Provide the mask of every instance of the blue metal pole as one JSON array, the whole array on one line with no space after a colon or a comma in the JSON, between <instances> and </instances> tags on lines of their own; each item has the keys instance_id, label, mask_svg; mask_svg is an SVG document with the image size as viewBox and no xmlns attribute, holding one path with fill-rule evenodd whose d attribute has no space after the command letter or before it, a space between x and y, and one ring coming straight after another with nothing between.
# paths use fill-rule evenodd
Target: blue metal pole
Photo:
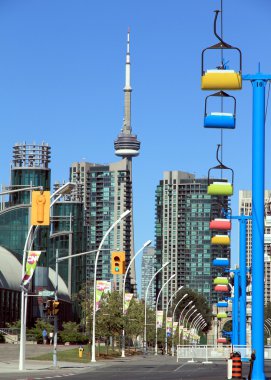
<instances>
[{"instance_id":1,"label":"blue metal pole","mask_svg":"<svg viewBox=\"0 0 271 380\"><path fill-rule=\"evenodd\" d=\"M232 333L232 345L239 345L239 270L235 269L237 270L232 271L234 272L234 290L233 305L232 320L233 318Z\"/></svg>"},{"instance_id":2,"label":"blue metal pole","mask_svg":"<svg viewBox=\"0 0 271 380\"><path fill-rule=\"evenodd\" d=\"M253 118L252 141L252 350L255 351L256 357L253 368L252 376L252 380L265 380L264 367L264 171L265 165L264 161L265 145L265 89L266 81L261 78L262 76L255 75L254 81L252 79L253 93Z\"/></svg>"},{"instance_id":3,"label":"blue metal pole","mask_svg":"<svg viewBox=\"0 0 271 380\"><path fill-rule=\"evenodd\" d=\"M239 298L240 304L240 332L239 343L241 346L246 344L246 279L247 275L246 270L246 245L247 223L247 218L242 214L239 220L240 234L239 243L240 257L239 261L240 273L240 300Z\"/></svg>"},{"instance_id":4,"label":"blue metal pole","mask_svg":"<svg viewBox=\"0 0 271 380\"><path fill-rule=\"evenodd\" d=\"M260 73L260 66L259 72L253 75L242 75L243 80L247 80L251 81L253 89L253 115L252 138L252 349L255 353L256 358L254 362L252 374L252 380L263 380L266 378L264 372L264 180L265 158L265 87L268 80L271 80L271 75Z\"/></svg>"}]
</instances>

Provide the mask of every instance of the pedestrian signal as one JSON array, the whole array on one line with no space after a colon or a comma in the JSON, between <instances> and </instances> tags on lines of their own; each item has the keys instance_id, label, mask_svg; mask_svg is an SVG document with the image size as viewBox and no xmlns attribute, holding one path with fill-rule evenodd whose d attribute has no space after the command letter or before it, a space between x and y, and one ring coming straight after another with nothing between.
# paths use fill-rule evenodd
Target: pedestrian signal
<instances>
[{"instance_id":1,"label":"pedestrian signal","mask_svg":"<svg viewBox=\"0 0 271 380\"><path fill-rule=\"evenodd\" d=\"M50 192L48 191L32 191L31 215L31 225L49 225L50 223Z\"/></svg>"},{"instance_id":2,"label":"pedestrian signal","mask_svg":"<svg viewBox=\"0 0 271 380\"><path fill-rule=\"evenodd\" d=\"M125 272L125 252L112 252L111 259L111 273L114 274L124 274Z\"/></svg>"}]
</instances>

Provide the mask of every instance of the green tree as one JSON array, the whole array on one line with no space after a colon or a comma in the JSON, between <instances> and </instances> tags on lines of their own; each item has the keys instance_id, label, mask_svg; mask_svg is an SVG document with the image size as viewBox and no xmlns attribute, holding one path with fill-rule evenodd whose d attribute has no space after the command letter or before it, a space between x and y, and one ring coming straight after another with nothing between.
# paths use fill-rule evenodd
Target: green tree
<instances>
[{"instance_id":1,"label":"green tree","mask_svg":"<svg viewBox=\"0 0 271 380\"><path fill-rule=\"evenodd\" d=\"M103 295L101 300L100 307L96 314L96 335L102 337L107 337L105 338L113 337L113 342L121 333L123 326L122 303L122 295L117 291L113 291L112 293L108 293Z\"/></svg>"},{"instance_id":2,"label":"green tree","mask_svg":"<svg viewBox=\"0 0 271 380\"><path fill-rule=\"evenodd\" d=\"M80 326L74 322L69 322L65 323L64 321L62 328L63 326L63 330L59 332L59 334L63 343L67 342L74 343L87 343L88 339L82 334L79 332L79 328Z\"/></svg>"},{"instance_id":3,"label":"green tree","mask_svg":"<svg viewBox=\"0 0 271 380\"><path fill-rule=\"evenodd\" d=\"M87 336L91 337L92 327L93 303L93 286L90 282L86 282L78 293L76 299L76 301L80 309L81 319L80 323L81 329L85 332Z\"/></svg>"}]
</instances>

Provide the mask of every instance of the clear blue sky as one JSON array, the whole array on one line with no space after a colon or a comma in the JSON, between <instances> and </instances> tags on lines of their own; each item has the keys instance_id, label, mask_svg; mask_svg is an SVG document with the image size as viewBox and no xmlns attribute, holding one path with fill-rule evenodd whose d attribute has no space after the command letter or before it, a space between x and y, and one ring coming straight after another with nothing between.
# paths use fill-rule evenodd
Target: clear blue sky
<instances>
[{"instance_id":1,"label":"clear blue sky","mask_svg":"<svg viewBox=\"0 0 271 380\"><path fill-rule=\"evenodd\" d=\"M216 144L220 142L220 132L203 128L204 99L207 93L200 90L201 50L217 42L213 34L213 10L220 8L220 0L169 1L139 0L134 1L122 0L1 0L0 7L0 183L9 183L9 165L12 158L12 147L16 142L39 143L46 141L52 148L52 180L68 180L68 171L70 163L84 159L89 162L106 163L118 160L114 155L113 143L122 126L123 112L123 97L126 39L127 28L131 28L132 100L132 127L142 144L140 157L134 159L134 198L136 251L149 239L154 239L154 209L155 189L165 170L181 170L195 173L197 177L207 176L208 169L215 164ZM260 60L264 72L271 72L270 24L271 4L269 0L224 0L224 41L241 48L243 55L243 73L255 73ZM224 132L224 163L235 170L235 194L232 200L233 212L237 213L238 189L251 189L251 84L246 82L242 90L234 93L237 99L237 130ZM267 117L266 140L266 188L271 188L270 164L271 156L269 147L271 139L270 125L271 109ZM137 262L138 282L140 286L140 270Z\"/></svg>"}]
</instances>

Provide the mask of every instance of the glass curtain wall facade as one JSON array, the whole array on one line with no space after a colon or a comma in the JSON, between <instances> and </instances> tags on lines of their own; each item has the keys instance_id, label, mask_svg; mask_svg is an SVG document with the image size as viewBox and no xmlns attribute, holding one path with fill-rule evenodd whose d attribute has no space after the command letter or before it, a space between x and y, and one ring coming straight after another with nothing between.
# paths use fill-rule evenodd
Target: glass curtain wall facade
<instances>
[{"instance_id":1,"label":"glass curtain wall facade","mask_svg":"<svg viewBox=\"0 0 271 380\"><path fill-rule=\"evenodd\" d=\"M147 306L153 308L155 307L155 281L154 279L151 283L150 282L150 281L157 270L158 270L155 259L155 248L153 247L145 247L143 251L141 271L141 298L145 300L145 302L147 302ZM145 299L145 296L147 288L149 284L149 282L151 284L150 285L148 290L147 299Z\"/></svg>"},{"instance_id":2,"label":"glass curtain wall facade","mask_svg":"<svg viewBox=\"0 0 271 380\"><path fill-rule=\"evenodd\" d=\"M121 214L132 206L130 171L128 169L128 160L124 159L121 161L107 165L103 165L88 163L73 163L71 167L71 181L81 184L82 194L86 214L87 240L87 250L97 250L102 239L109 227L118 219ZM131 236L131 217L127 217L117 226L112 231L104 243L101 251L99 257L97 269L97 280L111 280L114 289L119 290L122 286L122 275L111 275L110 252L119 249L125 251L127 266L131 258L131 252L133 246ZM89 255L86 259L86 281L93 281L95 255ZM130 273L127 276L126 286L129 291L134 290L135 282Z\"/></svg>"},{"instance_id":3,"label":"glass curtain wall facade","mask_svg":"<svg viewBox=\"0 0 271 380\"><path fill-rule=\"evenodd\" d=\"M176 274L175 278L171 281L163 293L162 302L164 307L173 293L181 286L189 288L202 295L206 298L210 305L217 301L217 295L213 290L213 278L221 274L218 269L212 266L213 259L222 255L224 257L230 257L230 251L228 247L217 247L211 245L211 232L209 228L209 223L213 215L218 215L221 202L227 207L228 201L227 197L221 197L211 196L207 194L207 179L196 179L193 174L177 171L164 172L164 178L157 187L156 192L156 216L155 220L156 228L156 252L157 262L159 266L163 265L166 261L170 261L170 265L165 268L162 275L157 280L157 285L156 292L158 292L162 285L170 278L172 274Z\"/></svg>"},{"instance_id":4,"label":"glass curtain wall facade","mask_svg":"<svg viewBox=\"0 0 271 380\"><path fill-rule=\"evenodd\" d=\"M51 149L48 144L42 143L41 145L21 143L23 144L16 144L13 148L13 157L11 169L11 185L3 187L3 191L13 190L38 186L42 186L44 190L50 190L51 171L49 165L51 154ZM22 191L9 194L9 198L8 202L2 201L0 215L0 245L13 252L21 262L25 242L29 227L29 220L31 201L31 191ZM33 249L40 250L47 250L49 232L49 228L41 226L33 243ZM42 255L39 264L46 265L46 255Z\"/></svg>"}]
</instances>

